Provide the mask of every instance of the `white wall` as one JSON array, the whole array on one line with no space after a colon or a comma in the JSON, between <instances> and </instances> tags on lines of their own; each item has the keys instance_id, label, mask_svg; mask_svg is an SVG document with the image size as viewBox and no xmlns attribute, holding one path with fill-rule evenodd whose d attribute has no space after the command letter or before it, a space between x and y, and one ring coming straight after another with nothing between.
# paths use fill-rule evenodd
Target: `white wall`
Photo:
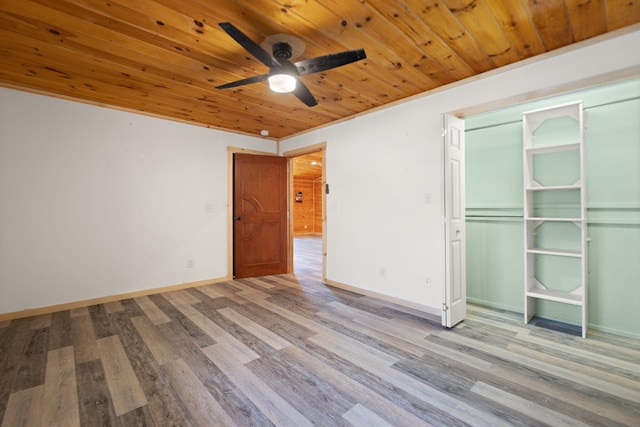
<instances>
[{"instance_id":1,"label":"white wall","mask_svg":"<svg viewBox=\"0 0 640 427\"><path fill-rule=\"evenodd\" d=\"M640 32L637 25L634 30L615 37L603 37L596 43L589 41L577 49L566 50L560 55L556 53L468 81L462 84L383 110L282 141L280 147L282 152L326 141L326 178L331 192L327 197L327 279L437 309L442 306L444 295L443 190L441 113L459 110L531 93L546 93L552 88L640 66L637 48L640 44ZM431 286L425 284L427 276L431 279Z\"/></svg>"},{"instance_id":2,"label":"white wall","mask_svg":"<svg viewBox=\"0 0 640 427\"><path fill-rule=\"evenodd\" d=\"M0 313L50 305L228 276L227 265L227 145L275 152L274 142L93 106L0 88ZM187 260L193 260L193 268L187 268Z\"/></svg>"}]
</instances>

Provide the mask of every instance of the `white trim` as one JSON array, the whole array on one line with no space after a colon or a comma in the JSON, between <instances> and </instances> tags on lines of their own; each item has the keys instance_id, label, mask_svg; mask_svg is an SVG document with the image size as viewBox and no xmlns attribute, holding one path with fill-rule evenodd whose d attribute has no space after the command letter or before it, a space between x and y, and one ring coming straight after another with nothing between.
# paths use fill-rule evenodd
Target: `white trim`
<instances>
[{"instance_id":1,"label":"white trim","mask_svg":"<svg viewBox=\"0 0 640 427\"><path fill-rule=\"evenodd\" d=\"M416 303L387 295L361 288L345 284L328 279L324 280L326 285L345 290L356 293L361 295L373 297L384 301L392 303L432 315L440 317L442 316L442 310L440 309Z\"/></svg>"}]
</instances>

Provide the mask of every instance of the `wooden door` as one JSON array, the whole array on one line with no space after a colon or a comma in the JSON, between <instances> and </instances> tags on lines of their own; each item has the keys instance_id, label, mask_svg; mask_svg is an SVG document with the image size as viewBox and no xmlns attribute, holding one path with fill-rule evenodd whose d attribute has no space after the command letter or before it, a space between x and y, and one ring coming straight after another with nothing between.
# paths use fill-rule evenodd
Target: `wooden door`
<instances>
[{"instance_id":1,"label":"wooden door","mask_svg":"<svg viewBox=\"0 0 640 427\"><path fill-rule=\"evenodd\" d=\"M234 220L233 235L234 249L234 275L237 278L287 273L287 241L287 159L283 157L242 154L234 154L233 214Z\"/></svg>"},{"instance_id":2,"label":"wooden door","mask_svg":"<svg viewBox=\"0 0 640 427\"><path fill-rule=\"evenodd\" d=\"M444 168L445 172L445 268L445 299L443 306L442 324L447 327L452 327L464 319L466 315L466 255L465 232L465 204L464 121L453 116L445 115L443 121L445 156Z\"/></svg>"}]
</instances>

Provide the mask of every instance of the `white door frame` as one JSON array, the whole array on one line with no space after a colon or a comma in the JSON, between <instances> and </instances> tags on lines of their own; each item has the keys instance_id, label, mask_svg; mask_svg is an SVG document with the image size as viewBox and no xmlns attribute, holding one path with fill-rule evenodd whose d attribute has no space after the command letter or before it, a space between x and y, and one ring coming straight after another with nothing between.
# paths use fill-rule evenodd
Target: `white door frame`
<instances>
[{"instance_id":1,"label":"white door frame","mask_svg":"<svg viewBox=\"0 0 640 427\"><path fill-rule=\"evenodd\" d=\"M327 225L326 202L326 142L320 143L284 152L282 156L289 158L289 187L288 191L289 207L289 272L293 272L294 267L293 262L293 252L294 248L293 237L293 221L291 217L292 213L293 185L292 158L316 152L322 150L322 185L323 191L321 192L322 196L322 282L326 284L326 247Z\"/></svg>"}]
</instances>

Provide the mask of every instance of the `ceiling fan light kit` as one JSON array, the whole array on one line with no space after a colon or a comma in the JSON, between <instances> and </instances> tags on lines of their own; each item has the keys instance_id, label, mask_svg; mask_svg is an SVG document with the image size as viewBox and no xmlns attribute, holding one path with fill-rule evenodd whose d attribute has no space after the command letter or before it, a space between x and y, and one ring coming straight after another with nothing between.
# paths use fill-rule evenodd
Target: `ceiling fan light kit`
<instances>
[{"instance_id":1,"label":"ceiling fan light kit","mask_svg":"<svg viewBox=\"0 0 640 427\"><path fill-rule=\"evenodd\" d=\"M268 80L269 86L272 91L279 93L293 93L297 98L310 107L317 105L317 101L306 86L299 78L300 76L324 71L367 58L364 49L358 49L331 54L292 63L288 60L295 54L295 58L303 52L299 49L304 49L304 43L292 36L277 35L267 39L261 47L233 25L227 22L223 22L218 25L240 45L262 63L269 68L269 73L243 79L233 82L217 86L216 89L225 89ZM263 48L269 44L273 50L271 55Z\"/></svg>"},{"instance_id":2,"label":"ceiling fan light kit","mask_svg":"<svg viewBox=\"0 0 640 427\"><path fill-rule=\"evenodd\" d=\"M277 93L289 93L295 91L297 81L295 77L291 75L287 74L275 74L270 76L269 76L268 80L270 89Z\"/></svg>"}]
</instances>

